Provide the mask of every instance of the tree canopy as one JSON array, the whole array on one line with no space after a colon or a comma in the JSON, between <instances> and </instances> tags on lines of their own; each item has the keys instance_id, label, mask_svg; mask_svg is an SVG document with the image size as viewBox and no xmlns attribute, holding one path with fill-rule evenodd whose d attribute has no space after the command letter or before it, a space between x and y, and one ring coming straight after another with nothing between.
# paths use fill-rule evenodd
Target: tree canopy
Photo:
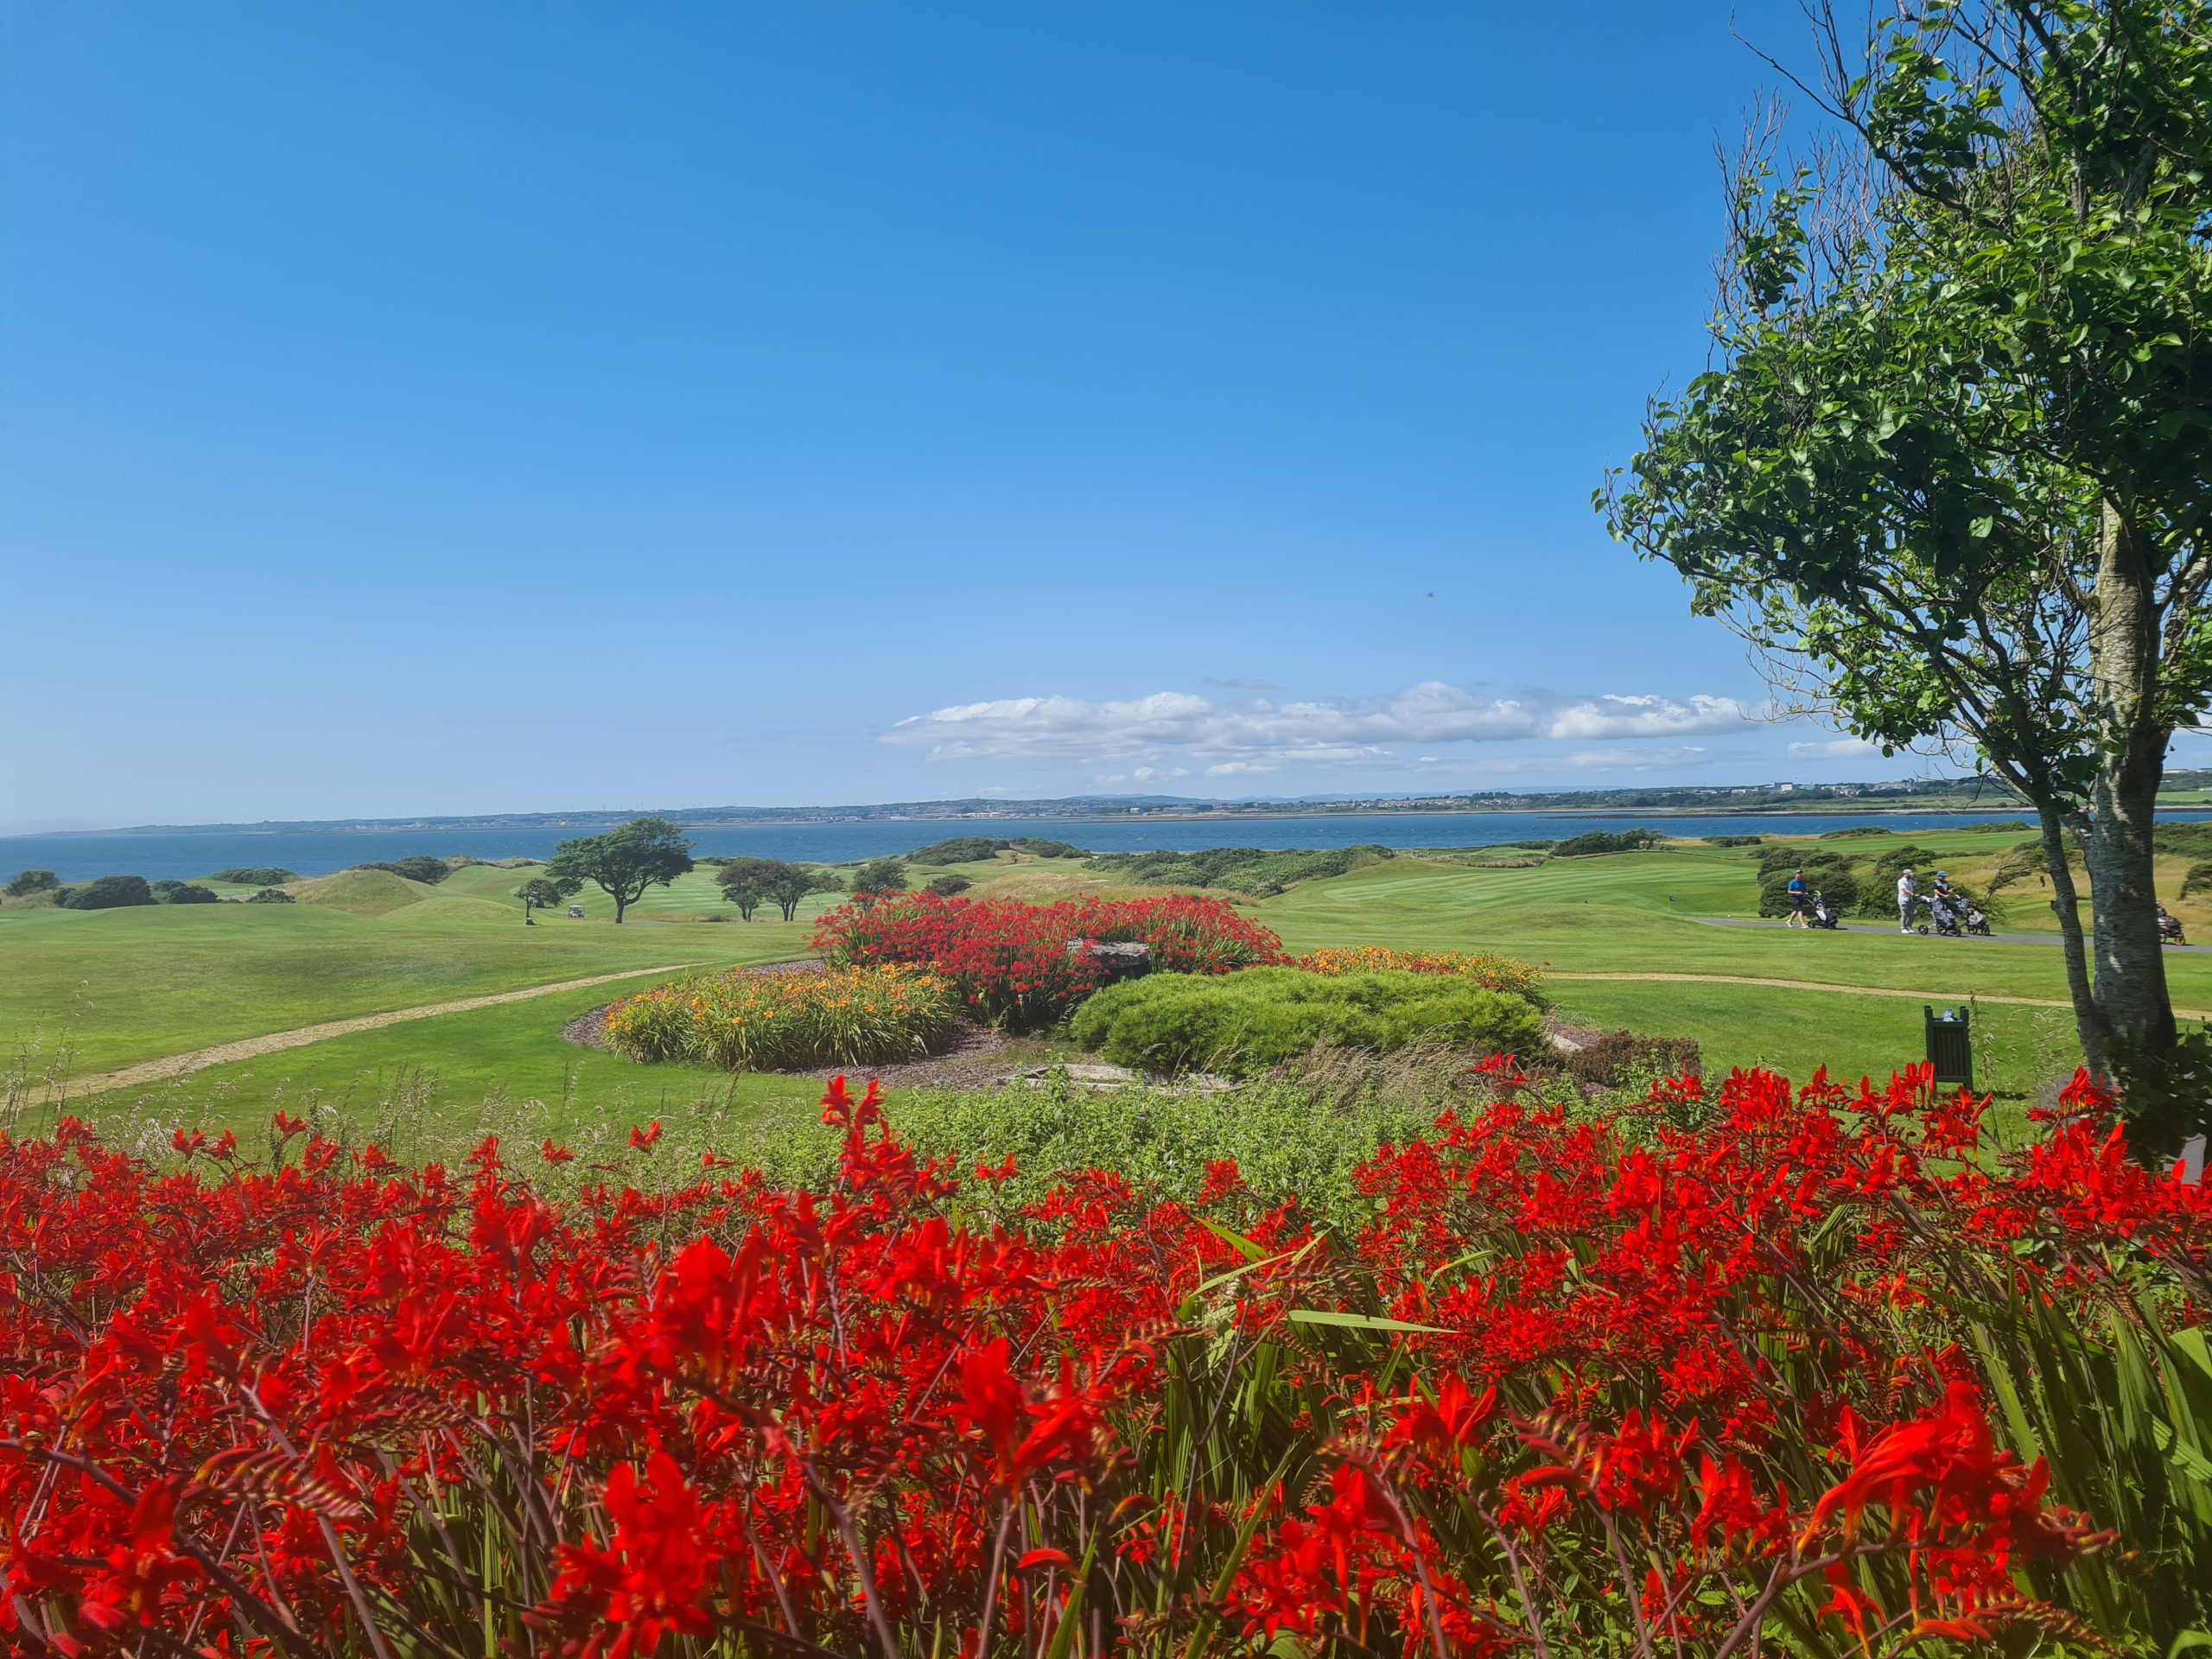
<instances>
[{"instance_id":1,"label":"tree canopy","mask_svg":"<svg viewBox=\"0 0 2212 1659\"><path fill-rule=\"evenodd\" d=\"M826 871L773 860L747 858L730 861L717 879L726 898L738 909L742 918L748 922L763 901L776 904L785 922L794 920L798 906L810 893L841 890L841 882Z\"/></svg>"},{"instance_id":2,"label":"tree canopy","mask_svg":"<svg viewBox=\"0 0 2212 1659\"><path fill-rule=\"evenodd\" d=\"M1785 166L1773 122L1757 130L1734 168L1712 369L1650 407L1641 454L1601 499L1616 534L1689 580L1696 612L1726 620L1762 653L1789 709L1819 711L1884 747L1968 755L2028 798L2043 823L2084 1052L2167 1093L2184 1063L2164 982L2150 861L2155 796L2171 738L2212 702L2212 551L2205 544L2212 495L2212 9L2198 0L1906 0L1862 42L1820 26L1818 98L1843 139ZM2096 911L2094 979L2063 844L2080 845Z\"/></svg>"},{"instance_id":3,"label":"tree canopy","mask_svg":"<svg viewBox=\"0 0 2212 1659\"><path fill-rule=\"evenodd\" d=\"M693 843L677 825L660 817L640 817L600 836L567 840L557 844L545 878L572 893L588 881L599 887L614 900L616 924L622 921L627 908L653 885L666 886L694 867L689 852Z\"/></svg>"}]
</instances>

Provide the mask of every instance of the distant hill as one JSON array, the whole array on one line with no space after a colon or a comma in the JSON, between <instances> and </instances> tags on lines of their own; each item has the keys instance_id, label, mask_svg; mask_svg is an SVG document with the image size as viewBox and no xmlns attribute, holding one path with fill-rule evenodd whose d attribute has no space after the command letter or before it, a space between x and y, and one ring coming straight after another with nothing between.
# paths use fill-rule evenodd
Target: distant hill
<instances>
[{"instance_id":1,"label":"distant hill","mask_svg":"<svg viewBox=\"0 0 2212 1659\"><path fill-rule=\"evenodd\" d=\"M998 823L1056 819L1316 817L1397 812L1583 811L1763 812L1916 808L2018 810L2022 804L2009 790L1987 779L1956 779L1837 784L1656 787L1410 796L1316 795L1292 798L1228 799L1153 795L1084 796L1018 800L989 798L812 806L651 808L333 820L277 820L192 825L161 824L67 834L120 834L448 831L506 829L594 832L652 812L690 828L851 822ZM2212 771L2170 772L2167 786L2175 790L2212 788Z\"/></svg>"}]
</instances>

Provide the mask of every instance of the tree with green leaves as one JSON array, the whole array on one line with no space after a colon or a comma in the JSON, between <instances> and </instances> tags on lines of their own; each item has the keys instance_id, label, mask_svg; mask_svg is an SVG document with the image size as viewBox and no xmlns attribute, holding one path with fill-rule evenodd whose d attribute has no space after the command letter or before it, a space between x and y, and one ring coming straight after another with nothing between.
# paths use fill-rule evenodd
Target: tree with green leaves
<instances>
[{"instance_id":1,"label":"tree with green leaves","mask_svg":"<svg viewBox=\"0 0 2212 1659\"><path fill-rule=\"evenodd\" d=\"M827 871L773 860L750 858L730 861L717 880L727 899L738 908L741 917L748 923L762 901L776 904L785 922L793 921L798 904L813 893L842 891L842 884Z\"/></svg>"},{"instance_id":2,"label":"tree with green leaves","mask_svg":"<svg viewBox=\"0 0 2212 1659\"><path fill-rule=\"evenodd\" d=\"M871 861L861 867L853 879L852 890L855 897L865 901L886 893L906 891L910 884L909 870L905 861L896 856Z\"/></svg>"},{"instance_id":3,"label":"tree with green leaves","mask_svg":"<svg viewBox=\"0 0 2212 1659\"><path fill-rule=\"evenodd\" d=\"M1746 144L1731 181L1732 223L1713 328L1714 366L1649 409L1640 454L1600 497L1616 535L1689 581L1696 613L1723 619L1755 647L1792 712L1820 712L1884 748L1966 757L2015 787L2037 810L2084 1056L2128 1081L2139 1147L2164 1149L2202 1109L2201 1046L2181 1043L2165 984L2152 868L2153 805L2171 739L2212 702L2212 9L2202 0L1904 0L1866 41L1848 40L1820 9L1818 98L1841 139L1785 168L1771 121ZM2094 942L2085 939L2067 849L2078 847L2096 916Z\"/></svg>"},{"instance_id":4,"label":"tree with green leaves","mask_svg":"<svg viewBox=\"0 0 2212 1659\"><path fill-rule=\"evenodd\" d=\"M547 868L547 878L573 893L588 882L598 886L614 900L616 924L622 922L626 908L654 885L666 886L694 867L689 852L693 843L675 823L658 816L638 818L600 836L568 840L558 843Z\"/></svg>"},{"instance_id":5,"label":"tree with green leaves","mask_svg":"<svg viewBox=\"0 0 2212 1659\"><path fill-rule=\"evenodd\" d=\"M565 902L578 888L578 883L557 880L549 876L537 876L525 880L513 891L512 896L525 902L526 908L554 908Z\"/></svg>"},{"instance_id":6,"label":"tree with green leaves","mask_svg":"<svg viewBox=\"0 0 2212 1659\"><path fill-rule=\"evenodd\" d=\"M0 890L10 897L27 897L38 893L58 891L61 885L55 872L41 869L25 869Z\"/></svg>"}]
</instances>

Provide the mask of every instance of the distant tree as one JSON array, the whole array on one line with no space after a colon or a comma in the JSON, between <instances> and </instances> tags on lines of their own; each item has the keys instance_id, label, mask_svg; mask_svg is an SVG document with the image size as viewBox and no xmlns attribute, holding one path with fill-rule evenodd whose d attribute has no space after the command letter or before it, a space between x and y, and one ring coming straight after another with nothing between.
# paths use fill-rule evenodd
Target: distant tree
<instances>
[{"instance_id":1,"label":"distant tree","mask_svg":"<svg viewBox=\"0 0 2212 1659\"><path fill-rule=\"evenodd\" d=\"M576 889L576 883L565 883L543 876L530 878L513 891L513 896L539 908L551 908L563 904Z\"/></svg>"},{"instance_id":2,"label":"distant tree","mask_svg":"<svg viewBox=\"0 0 2212 1659\"><path fill-rule=\"evenodd\" d=\"M798 906L811 893L841 890L841 884L827 872L773 860L750 858L728 861L718 880L725 896L748 923L761 902L775 903L785 922L794 919Z\"/></svg>"},{"instance_id":3,"label":"distant tree","mask_svg":"<svg viewBox=\"0 0 2212 1659\"><path fill-rule=\"evenodd\" d=\"M750 923L755 911L767 896L766 884L772 872L787 867L776 861L749 857L725 861L717 881L727 900L737 909L742 920Z\"/></svg>"},{"instance_id":4,"label":"distant tree","mask_svg":"<svg viewBox=\"0 0 2212 1659\"><path fill-rule=\"evenodd\" d=\"M64 907L87 910L152 905L157 901L146 879L137 875L110 875L66 890L59 901Z\"/></svg>"},{"instance_id":5,"label":"distant tree","mask_svg":"<svg viewBox=\"0 0 2212 1659\"><path fill-rule=\"evenodd\" d=\"M588 882L597 885L614 900L616 924L622 922L626 908L653 885L666 886L694 868L689 852L693 843L677 825L660 817L640 817L601 836L568 840L557 844L547 875L556 883L567 883L571 893Z\"/></svg>"},{"instance_id":6,"label":"distant tree","mask_svg":"<svg viewBox=\"0 0 2212 1659\"><path fill-rule=\"evenodd\" d=\"M905 891L909 887L909 874L905 860L893 857L876 860L863 865L854 878L852 890L855 896L864 900L888 893Z\"/></svg>"},{"instance_id":7,"label":"distant tree","mask_svg":"<svg viewBox=\"0 0 2212 1659\"><path fill-rule=\"evenodd\" d=\"M813 893L842 892L842 884L835 875L825 870L786 865L772 879L766 889L766 898L778 905L785 923L793 920L798 904Z\"/></svg>"},{"instance_id":8,"label":"distant tree","mask_svg":"<svg viewBox=\"0 0 2212 1659\"><path fill-rule=\"evenodd\" d=\"M278 887L264 887L246 897L242 902L251 904L293 904L296 902L294 895Z\"/></svg>"},{"instance_id":9,"label":"distant tree","mask_svg":"<svg viewBox=\"0 0 2212 1659\"><path fill-rule=\"evenodd\" d=\"M214 872L208 879L223 883L258 887L275 887L299 879L296 874L281 867L235 867Z\"/></svg>"},{"instance_id":10,"label":"distant tree","mask_svg":"<svg viewBox=\"0 0 2212 1659\"><path fill-rule=\"evenodd\" d=\"M56 874L51 870L28 869L22 872L4 887L3 892L9 897L25 897L35 893L58 890L61 885Z\"/></svg>"},{"instance_id":11,"label":"distant tree","mask_svg":"<svg viewBox=\"0 0 2212 1659\"><path fill-rule=\"evenodd\" d=\"M151 883L152 889L160 901L173 904L210 904L220 902L219 895L212 889L201 885L177 880L162 880Z\"/></svg>"},{"instance_id":12,"label":"distant tree","mask_svg":"<svg viewBox=\"0 0 2212 1659\"><path fill-rule=\"evenodd\" d=\"M931 879L926 885L930 892L945 897L956 896L971 887L974 884L968 877L947 873Z\"/></svg>"}]
</instances>

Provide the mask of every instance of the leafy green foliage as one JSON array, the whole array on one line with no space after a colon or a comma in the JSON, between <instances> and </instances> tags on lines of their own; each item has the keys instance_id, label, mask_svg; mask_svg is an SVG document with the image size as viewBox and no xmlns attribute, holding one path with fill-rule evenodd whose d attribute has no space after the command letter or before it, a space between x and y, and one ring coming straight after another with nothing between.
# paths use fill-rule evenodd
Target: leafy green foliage
<instances>
[{"instance_id":1,"label":"leafy green foliage","mask_svg":"<svg viewBox=\"0 0 2212 1659\"><path fill-rule=\"evenodd\" d=\"M621 923L626 908L653 885L665 886L693 868L689 851L693 844L675 824L658 816L636 819L600 836L567 840L558 843L546 870L549 878L574 892L588 882L598 886L615 901L615 922Z\"/></svg>"},{"instance_id":2,"label":"leafy green foliage","mask_svg":"<svg viewBox=\"0 0 2212 1659\"><path fill-rule=\"evenodd\" d=\"M212 904L220 902L220 895L205 886L176 880L165 880L150 883L151 888L159 901L172 904Z\"/></svg>"},{"instance_id":3,"label":"leafy green foliage","mask_svg":"<svg viewBox=\"0 0 2212 1659\"><path fill-rule=\"evenodd\" d=\"M1159 851L1092 855L1086 868L1112 874L1134 884L1218 888L1262 898L1280 893L1296 882L1339 875L1396 856L1392 849L1376 845L1363 845L1343 849L1311 850L1270 850L1255 848L1222 848L1183 851Z\"/></svg>"},{"instance_id":4,"label":"leafy green foliage","mask_svg":"<svg viewBox=\"0 0 2212 1659\"><path fill-rule=\"evenodd\" d=\"M54 871L41 869L25 869L2 888L7 897L26 897L40 893L57 891L62 885Z\"/></svg>"},{"instance_id":5,"label":"leafy green foliage","mask_svg":"<svg viewBox=\"0 0 2212 1659\"><path fill-rule=\"evenodd\" d=\"M234 867L214 872L208 879L227 884L266 887L280 886L300 879L296 874L280 867Z\"/></svg>"},{"instance_id":6,"label":"leafy green foliage","mask_svg":"<svg viewBox=\"0 0 2212 1659\"><path fill-rule=\"evenodd\" d=\"M1897 832L1886 827L1869 825L1858 825L1821 832L1819 839L1827 840L1888 836Z\"/></svg>"},{"instance_id":7,"label":"leafy green foliage","mask_svg":"<svg viewBox=\"0 0 2212 1659\"><path fill-rule=\"evenodd\" d=\"M293 894L279 887L264 887L250 895L241 902L250 904L293 904L297 902Z\"/></svg>"},{"instance_id":8,"label":"leafy green foliage","mask_svg":"<svg viewBox=\"0 0 2212 1659\"><path fill-rule=\"evenodd\" d=\"M746 858L728 860L717 879L725 898L737 908L743 920L749 922L762 902L776 904L785 922L793 920L798 906L810 893L842 891L842 883L829 871L772 860Z\"/></svg>"},{"instance_id":9,"label":"leafy green foliage","mask_svg":"<svg viewBox=\"0 0 2212 1659\"><path fill-rule=\"evenodd\" d=\"M63 890L59 902L63 907L79 910L93 910L149 905L157 902L148 881L137 875L109 875Z\"/></svg>"},{"instance_id":10,"label":"leafy green foliage","mask_svg":"<svg viewBox=\"0 0 2212 1659\"><path fill-rule=\"evenodd\" d=\"M851 892L858 898L866 898L909 890L911 884L909 871L904 860L893 857L874 860L862 865L853 879Z\"/></svg>"},{"instance_id":11,"label":"leafy green foliage","mask_svg":"<svg viewBox=\"0 0 2212 1659\"><path fill-rule=\"evenodd\" d=\"M1558 859L1649 850L1657 848L1664 839L1660 833L1646 827L1620 831L1591 830L1559 842L1551 854Z\"/></svg>"},{"instance_id":12,"label":"leafy green foliage","mask_svg":"<svg viewBox=\"0 0 2212 1659\"><path fill-rule=\"evenodd\" d=\"M1115 1063L1169 1074L1194 1070L1249 1077L1325 1045L1389 1052L1414 1042L1448 1043L1480 1053L1503 1052L1534 1058L1546 1050L1541 1016L1525 997L1483 988L1455 976L1401 973L1323 976L1293 969L1253 969L1226 976L1155 975L1107 987L1081 1006L1070 1024L1072 1039Z\"/></svg>"},{"instance_id":13,"label":"leafy green foliage","mask_svg":"<svg viewBox=\"0 0 2212 1659\"><path fill-rule=\"evenodd\" d=\"M1708 844L1723 848L1743 847L1755 847L1762 844L1764 837L1756 835L1718 835L1703 837Z\"/></svg>"},{"instance_id":14,"label":"leafy green foliage","mask_svg":"<svg viewBox=\"0 0 2212 1659\"><path fill-rule=\"evenodd\" d=\"M2212 860L2191 863L2185 874L2183 882L2178 895L2180 899L2186 899L2199 893L2212 892Z\"/></svg>"},{"instance_id":15,"label":"leafy green foliage","mask_svg":"<svg viewBox=\"0 0 2212 1659\"><path fill-rule=\"evenodd\" d=\"M934 866L989 861L1003 851L1012 851L1040 858L1067 858L1085 856L1084 849L1062 841L1035 837L1004 837L957 836L917 849L908 855L914 863Z\"/></svg>"},{"instance_id":16,"label":"leafy green foliage","mask_svg":"<svg viewBox=\"0 0 2212 1659\"><path fill-rule=\"evenodd\" d=\"M932 878L926 883L927 890L940 896L951 897L969 890L974 884L970 879L956 874L944 874Z\"/></svg>"},{"instance_id":17,"label":"leafy green foliage","mask_svg":"<svg viewBox=\"0 0 2212 1659\"><path fill-rule=\"evenodd\" d=\"M526 880L514 889L512 896L536 908L551 908L559 906L575 891L575 887L540 875Z\"/></svg>"}]
</instances>

